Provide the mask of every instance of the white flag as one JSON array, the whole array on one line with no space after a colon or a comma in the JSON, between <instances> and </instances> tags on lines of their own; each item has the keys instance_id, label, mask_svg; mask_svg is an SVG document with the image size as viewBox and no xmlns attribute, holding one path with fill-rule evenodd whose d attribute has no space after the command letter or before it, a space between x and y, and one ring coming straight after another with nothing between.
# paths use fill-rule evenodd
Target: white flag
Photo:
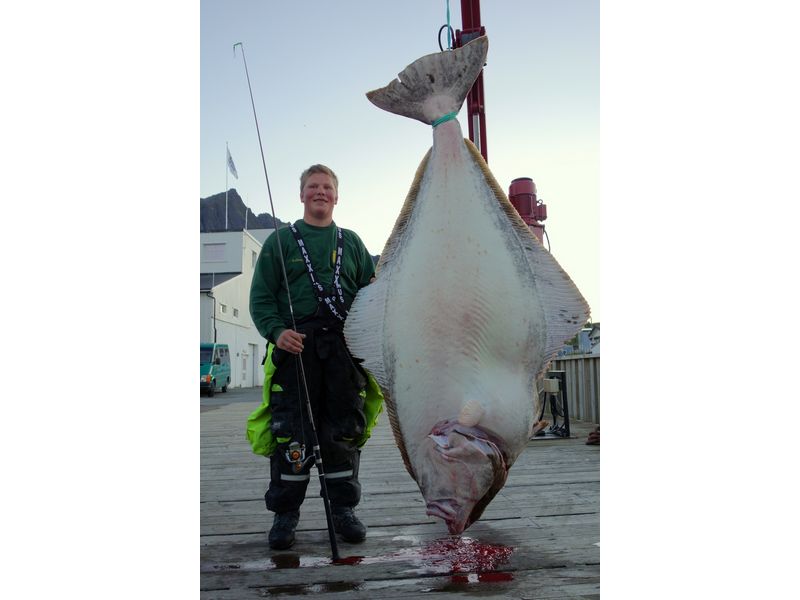
<instances>
[{"instance_id":1,"label":"white flag","mask_svg":"<svg viewBox=\"0 0 800 600\"><path fill-rule=\"evenodd\" d=\"M237 179L238 179L238 174L229 150L226 148L227 155L227 159L228 167L233 176Z\"/></svg>"}]
</instances>

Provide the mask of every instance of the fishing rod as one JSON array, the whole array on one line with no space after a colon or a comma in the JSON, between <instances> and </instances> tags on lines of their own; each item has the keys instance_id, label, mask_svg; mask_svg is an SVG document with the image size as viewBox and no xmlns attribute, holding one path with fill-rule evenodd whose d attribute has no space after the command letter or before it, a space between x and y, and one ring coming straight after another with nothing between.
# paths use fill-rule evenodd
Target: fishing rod
<instances>
[{"instance_id":1,"label":"fishing rod","mask_svg":"<svg viewBox=\"0 0 800 600\"><path fill-rule=\"evenodd\" d=\"M318 472L326 516L333 561L340 561L333 522L330 502L328 494L322 458L311 405L302 357L302 353L295 356L296 362L299 366L306 402L306 410L311 428L313 452ZM292 302L279 233L279 227L272 197L257 117L243 44L239 42L233 45L234 57L236 45L241 47L251 102L258 138L259 145L272 215L279 254L282 273L286 288L287 296L293 331L297 332L297 329Z\"/></svg>"}]
</instances>

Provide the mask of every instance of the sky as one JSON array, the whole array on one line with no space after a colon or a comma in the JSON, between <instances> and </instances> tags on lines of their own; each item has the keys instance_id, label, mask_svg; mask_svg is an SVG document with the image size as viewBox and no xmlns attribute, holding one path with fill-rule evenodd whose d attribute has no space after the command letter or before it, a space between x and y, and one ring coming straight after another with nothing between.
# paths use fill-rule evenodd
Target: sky
<instances>
[{"instance_id":1,"label":"sky","mask_svg":"<svg viewBox=\"0 0 800 600\"><path fill-rule=\"evenodd\" d=\"M339 177L339 200L334 216L337 223L360 234L371 254L381 254L420 161L432 143L432 128L374 107L364 93L388 84L404 67L423 55L439 52L437 33L447 21L447 1L414 0L399 2L324 1L286 2L250 0L200 1L200 196L208 196L233 187L256 214L271 211L242 54L233 44L243 43L276 217L286 221L302 218L298 175L312 163L329 165ZM484 77L489 168L506 192L513 178L532 177L549 214L545 224L551 251L576 284L592 307L592 320L600 320L599 259L599 3L595 0L514 1L481 3L481 19L490 42ZM463 28L459 1L450 1L450 24L454 31ZM225 170L226 141L238 173L238 180ZM458 116L465 137L469 136L466 108ZM446 32L442 32L442 45L447 46Z\"/></svg>"}]
</instances>

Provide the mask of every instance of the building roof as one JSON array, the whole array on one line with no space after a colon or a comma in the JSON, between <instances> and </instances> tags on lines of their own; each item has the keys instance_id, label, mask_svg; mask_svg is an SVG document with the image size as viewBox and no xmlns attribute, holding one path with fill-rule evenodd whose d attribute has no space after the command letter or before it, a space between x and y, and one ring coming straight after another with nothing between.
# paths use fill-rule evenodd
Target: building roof
<instances>
[{"instance_id":1,"label":"building roof","mask_svg":"<svg viewBox=\"0 0 800 600\"><path fill-rule=\"evenodd\" d=\"M200 273L200 291L203 292L211 291L214 287L231 279L241 274L236 272L231 272L227 273Z\"/></svg>"}]
</instances>

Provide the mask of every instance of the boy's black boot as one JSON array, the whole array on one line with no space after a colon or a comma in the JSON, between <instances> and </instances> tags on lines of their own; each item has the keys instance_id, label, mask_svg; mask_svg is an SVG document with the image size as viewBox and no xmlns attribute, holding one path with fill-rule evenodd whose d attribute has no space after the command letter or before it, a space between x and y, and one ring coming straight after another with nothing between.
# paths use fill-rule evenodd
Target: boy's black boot
<instances>
[{"instance_id":1,"label":"boy's black boot","mask_svg":"<svg viewBox=\"0 0 800 600\"><path fill-rule=\"evenodd\" d=\"M299 519L299 511L291 511L282 513L276 513L274 518L273 525L269 533L269 545L271 549L284 550L289 548L294 544L295 538L295 532Z\"/></svg>"},{"instance_id":2,"label":"boy's black boot","mask_svg":"<svg viewBox=\"0 0 800 600\"><path fill-rule=\"evenodd\" d=\"M341 535L344 541L352 543L362 542L365 538L366 534L366 528L354 514L353 508L347 507L332 507L333 524L336 532Z\"/></svg>"}]
</instances>

